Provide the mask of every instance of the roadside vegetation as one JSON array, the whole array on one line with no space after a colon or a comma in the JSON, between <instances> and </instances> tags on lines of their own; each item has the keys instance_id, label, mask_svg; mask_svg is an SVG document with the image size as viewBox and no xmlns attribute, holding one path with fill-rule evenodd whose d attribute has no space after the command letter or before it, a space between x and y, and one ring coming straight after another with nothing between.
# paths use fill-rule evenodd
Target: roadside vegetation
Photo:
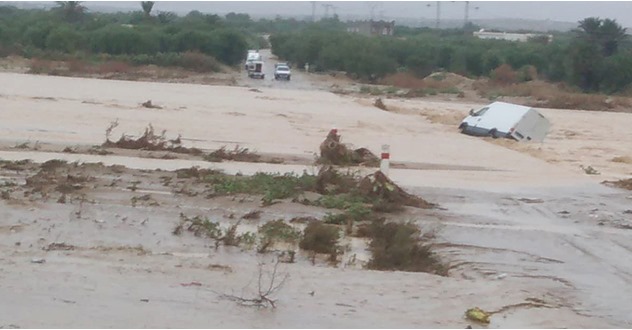
<instances>
[{"instance_id":1,"label":"roadside vegetation","mask_svg":"<svg viewBox=\"0 0 632 330\"><path fill-rule=\"evenodd\" d=\"M501 96L533 96L533 105L567 108L588 103L588 109L614 108L625 102L599 97L586 97L577 102L575 95L582 93L628 96L632 90L632 44L624 29L615 20L590 17L580 21L577 30L555 34L551 42L545 37L535 37L526 42L477 39L472 34L478 27L470 24L463 29L436 29L396 26L395 37L370 37L346 32L346 24L335 17L314 22L279 18L254 20L247 14L231 13L221 16L193 11L183 16L154 10L152 1L139 2L138 11L113 13L90 12L78 1L63 1L51 10L24 10L9 6L0 6L0 56L16 55L31 59L30 72L49 74L79 73L84 74L127 73L136 66L151 65L180 68L204 73L221 71L224 65L235 66L243 59L247 49L271 47L274 54L298 67L310 63L310 70L344 72L351 78L370 83L388 84L394 88L363 87L362 93L377 95L397 94L397 88L408 88L403 96L414 97L442 94L464 95L462 86L436 81L415 82L415 87L404 87L411 82L437 72L450 72L468 78L482 80L474 87L480 96L492 100ZM264 38L263 34L270 34L269 42ZM559 90L559 94L551 95L551 90Z\"/></svg>"},{"instance_id":2,"label":"roadside vegetation","mask_svg":"<svg viewBox=\"0 0 632 330\"><path fill-rule=\"evenodd\" d=\"M74 60L74 69L91 68L94 64L112 61L135 65L153 64L161 66L178 66L190 69L208 71L218 71L221 64L235 65L241 61L247 49L262 46L260 38L240 27L233 15L225 18L193 11L182 17L170 12L152 12L153 2L139 2L139 11L124 13L90 13L79 1L62 1L52 10L24 10L9 6L0 6L0 56L16 55L43 60ZM32 71L40 71L46 62L40 62L39 66L32 67Z\"/></svg>"},{"instance_id":3,"label":"roadside vegetation","mask_svg":"<svg viewBox=\"0 0 632 330\"><path fill-rule=\"evenodd\" d=\"M552 42L545 38L535 38L523 43L498 40L484 40L473 37L470 30L444 30L400 28L400 37L370 37L314 26L300 31L274 34L270 39L273 53L300 66L307 62L315 71L343 71L352 77L370 82L379 82L381 78L400 72L407 72L418 78L423 78L434 72L445 71L472 78L486 77L501 85L508 85L541 79L553 82L562 82L577 90L585 92L626 93L632 81L632 45L623 28L615 20L594 18L587 18L579 22L577 30L568 33L556 34Z\"/></svg>"},{"instance_id":4,"label":"roadside vegetation","mask_svg":"<svg viewBox=\"0 0 632 330\"><path fill-rule=\"evenodd\" d=\"M329 264L338 265L346 252L345 241L352 237L366 239L372 258L365 266L370 269L381 270L397 270L433 273L446 276L447 270L430 248L417 225L392 219L387 221L387 215L401 213L406 207L431 208L436 206L419 197L408 194L379 172L364 177L349 172L345 173L326 166L316 175L305 173L299 176L291 174L257 173L251 176L229 175L219 172L194 168L178 170L178 178L194 179L187 186L205 186L205 198L217 198L223 196L232 196L237 200L244 200L246 196L261 196L260 210L249 212L228 227L206 218L181 216L181 221L174 230L173 234L180 235L185 229L197 236L211 238L217 246L222 243L248 249L254 247L258 253L276 253L283 257L284 262L295 262L298 251L304 251L313 262L320 256L324 256ZM296 203L330 210L324 217L286 220L282 219L269 220L258 227L257 233L236 234L242 221L261 221L262 210L271 205L279 203Z\"/></svg>"}]
</instances>

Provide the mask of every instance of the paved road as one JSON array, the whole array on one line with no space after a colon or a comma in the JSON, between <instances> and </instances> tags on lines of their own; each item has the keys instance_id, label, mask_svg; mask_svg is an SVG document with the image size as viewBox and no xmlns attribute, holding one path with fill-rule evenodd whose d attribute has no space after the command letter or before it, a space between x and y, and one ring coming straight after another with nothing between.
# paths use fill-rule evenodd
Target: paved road
<instances>
[{"instance_id":1,"label":"paved road","mask_svg":"<svg viewBox=\"0 0 632 330\"><path fill-rule=\"evenodd\" d=\"M304 72L303 68L292 67L291 69L292 73L291 80L287 81L283 80L277 81L274 78L274 65L280 61L272 54L270 49L261 49L260 53L264 62L264 67L265 79L259 79L249 78L246 71L242 66L242 71L237 80L238 81L238 85L243 86L258 88L295 89L310 90L321 89L328 90L331 84L323 75L312 74L308 74Z\"/></svg>"}]
</instances>

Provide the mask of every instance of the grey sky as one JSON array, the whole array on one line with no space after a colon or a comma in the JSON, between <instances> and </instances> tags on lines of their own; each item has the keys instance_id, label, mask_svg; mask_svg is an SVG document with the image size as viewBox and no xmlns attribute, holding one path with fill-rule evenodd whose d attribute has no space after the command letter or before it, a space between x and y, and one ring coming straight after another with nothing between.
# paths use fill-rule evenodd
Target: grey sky
<instances>
[{"instance_id":1,"label":"grey sky","mask_svg":"<svg viewBox=\"0 0 632 330\"><path fill-rule=\"evenodd\" d=\"M470 18L474 20L479 19L514 19L518 18L574 22L592 16L615 19L624 26L632 26L632 1L488 1L470 1ZM290 1L286 2L258 1L158 1L154 7L155 11L172 11L180 13L185 13L195 9L207 13L225 14L232 11L246 13L256 16L269 16L277 14L283 16L310 16L312 8L310 1ZM321 17L325 14L324 4L330 4L336 7L335 11L342 19L362 17L369 18L372 5L375 18L417 18L434 19L436 15L436 1L317 1L316 16ZM464 19L465 1L441 1L441 17L445 19ZM106 7L117 8L124 10L136 10L141 8L138 1L92 1L85 3L87 7L95 10ZM334 9L330 8L329 14L333 15Z\"/></svg>"}]
</instances>

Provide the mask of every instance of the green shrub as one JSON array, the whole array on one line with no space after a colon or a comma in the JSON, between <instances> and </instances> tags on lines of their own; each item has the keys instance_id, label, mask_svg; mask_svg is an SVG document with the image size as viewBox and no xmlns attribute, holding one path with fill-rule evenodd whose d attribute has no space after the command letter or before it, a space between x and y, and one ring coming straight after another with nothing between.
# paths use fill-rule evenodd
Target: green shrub
<instances>
[{"instance_id":1,"label":"green shrub","mask_svg":"<svg viewBox=\"0 0 632 330\"><path fill-rule=\"evenodd\" d=\"M220 63L216 59L211 56L196 52L186 52L182 54L179 60L179 66L193 71L200 72L218 72L221 68Z\"/></svg>"},{"instance_id":2,"label":"green shrub","mask_svg":"<svg viewBox=\"0 0 632 330\"><path fill-rule=\"evenodd\" d=\"M69 27L65 26L61 26L56 28L49 33L46 39L45 46L46 44L46 49L59 51L66 53L74 53L78 49L82 42L82 35L77 32Z\"/></svg>"},{"instance_id":3,"label":"green shrub","mask_svg":"<svg viewBox=\"0 0 632 330\"><path fill-rule=\"evenodd\" d=\"M427 245L423 245L421 241L419 228L414 223L387 223L383 220L375 220L368 231L368 233L372 239L368 249L371 251L371 258L367 266L369 269L382 270L399 270L417 272L428 272L443 275L447 275L447 269L442 265L438 259Z\"/></svg>"},{"instance_id":4,"label":"green shrub","mask_svg":"<svg viewBox=\"0 0 632 330\"><path fill-rule=\"evenodd\" d=\"M338 241L340 237L340 232L339 228L316 221L311 221L304 230L302 239L299 243L299 247L304 250L311 251L318 253L329 254L335 254L338 248Z\"/></svg>"},{"instance_id":5,"label":"green shrub","mask_svg":"<svg viewBox=\"0 0 632 330\"><path fill-rule=\"evenodd\" d=\"M287 223L282 219L278 220L270 221L258 228L258 232L260 236L260 241L258 249L259 252L265 252L271 246L278 242L282 242L294 244L299 240L301 235L299 231Z\"/></svg>"}]
</instances>

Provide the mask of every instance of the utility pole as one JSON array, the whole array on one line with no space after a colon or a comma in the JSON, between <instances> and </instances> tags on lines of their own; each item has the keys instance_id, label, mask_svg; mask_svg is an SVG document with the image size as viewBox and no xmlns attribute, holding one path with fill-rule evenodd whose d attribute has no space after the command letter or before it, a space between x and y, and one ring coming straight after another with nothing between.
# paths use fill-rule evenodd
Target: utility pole
<instances>
[{"instance_id":1,"label":"utility pole","mask_svg":"<svg viewBox=\"0 0 632 330\"><path fill-rule=\"evenodd\" d=\"M328 18L329 16L329 9L334 6L330 4L325 4L321 5L325 8L325 18Z\"/></svg>"},{"instance_id":2,"label":"utility pole","mask_svg":"<svg viewBox=\"0 0 632 330\"><path fill-rule=\"evenodd\" d=\"M380 3L373 3L369 2L370 10L371 20L374 20L375 18L375 9L381 5Z\"/></svg>"},{"instance_id":3,"label":"utility pole","mask_svg":"<svg viewBox=\"0 0 632 330\"><path fill-rule=\"evenodd\" d=\"M469 16L469 1L465 1L465 10L464 25L464 29L467 25Z\"/></svg>"},{"instance_id":4,"label":"utility pole","mask_svg":"<svg viewBox=\"0 0 632 330\"><path fill-rule=\"evenodd\" d=\"M312 7L312 12L311 16L312 18L312 22L315 22L316 3L316 1L311 1Z\"/></svg>"},{"instance_id":5,"label":"utility pole","mask_svg":"<svg viewBox=\"0 0 632 330\"><path fill-rule=\"evenodd\" d=\"M435 28L438 29L439 29L440 25L440 1L436 1L436 24Z\"/></svg>"}]
</instances>

